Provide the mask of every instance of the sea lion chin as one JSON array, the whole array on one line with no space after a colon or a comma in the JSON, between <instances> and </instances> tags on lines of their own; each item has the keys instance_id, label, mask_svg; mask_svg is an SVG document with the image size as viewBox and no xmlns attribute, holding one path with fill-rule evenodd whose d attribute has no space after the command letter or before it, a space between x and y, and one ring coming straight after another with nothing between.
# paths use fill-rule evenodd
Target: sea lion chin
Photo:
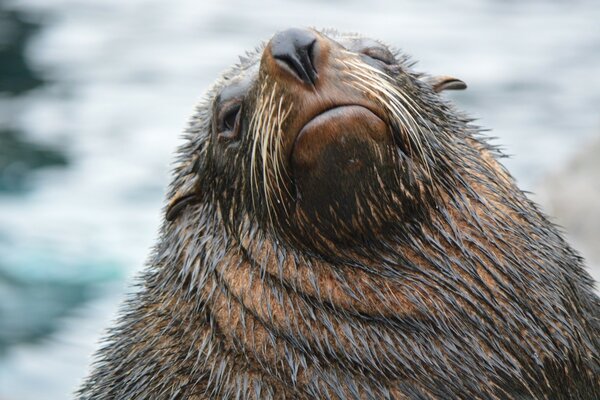
<instances>
[{"instance_id":1,"label":"sea lion chin","mask_svg":"<svg viewBox=\"0 0 600 400\"><path fill-rule=\"evenodd\" d=\"M372 181L377 179L378 172L385 168L392 168L394 161L388 150L393 146L393 139L388 126L383 120L365 107L352 105L335 107L324 112L311 119L300 131L294 142L291 157L291 165L294 179L298 205L310 214L315 214L321 209L339 208L335 218L350 218L358 212L350 206L357 204L352 199L360 195L361 186L356 183L363 181Z\"/></svg>"},{"instance_id":2,"label":"sea lion chin","mask_svg":"<svg viewBox=\"0 0 600 400\"><path fill-rule=\"evenodd\" d=\"M138 291L130 299L100 353L95 368L79 392L79 399L354 399L600 399L600 303L582 261L557 230L519 188L499 161L503 154L484 140L478 128L442 96L445 90L465 89L465 83L451 76L432 77L414 71L407 57L374 39L329 30L289 29L278 33L222 76L195 111L178 154L161 233Z\"/></svg>"}]
</instances>

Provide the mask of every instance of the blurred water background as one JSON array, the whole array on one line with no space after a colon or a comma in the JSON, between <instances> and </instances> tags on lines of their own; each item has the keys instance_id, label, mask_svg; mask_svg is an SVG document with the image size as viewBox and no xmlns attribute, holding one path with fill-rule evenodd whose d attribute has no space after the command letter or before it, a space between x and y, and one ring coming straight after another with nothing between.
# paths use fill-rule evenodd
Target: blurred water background
<instances>
[{"instance_id":1,"label":"blurred water background","mask_svg":"<svg viewBox=\"0 0 600 400\"><path fill-rule=\"evenodd\" d=\"M596 149L586 155L598 179L600 147L591 145L600 138L600 2L596 0L548 1L518 0L512 1L455 0L447 1L315 1L303 2L260 0L241 1L147 0L0 0L0 400L67 399L86 373L98 339L113 317L131 279L142 267L157 232L172 155L195 103L224 68L237 61L237 56L279 30L291 26L330 27L367 34L395 45L418 59L417 69L436 74L452 74L468 83L468 91L449 94L459 106L480 121L513 157L504 162L524 189L547 193L565 191L561 182L572 182L568 166L589 148ZM564 201L567 209L577 209L581 195L592 209L598 202L585 190ZM598 190L598 180L582 177L580 187ZM590 261L595 278L600 277L597 261ZM600 221L591 219L592 231Z\"/></svg>"}]
</instances>

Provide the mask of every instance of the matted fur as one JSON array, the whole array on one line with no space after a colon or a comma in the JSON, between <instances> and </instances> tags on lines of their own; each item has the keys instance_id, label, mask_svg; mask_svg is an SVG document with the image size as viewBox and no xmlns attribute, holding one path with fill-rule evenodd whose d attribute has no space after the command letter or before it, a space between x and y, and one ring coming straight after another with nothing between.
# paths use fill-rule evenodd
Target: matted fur
<instances>
[{"instance_id":1,"label":"matted fur","mask_svg":"<svg viewBox=\"0 0 600 400\"><path fill-rule=\"evenodd\" d=\"M293 175L283 162L280 139L294 101L258 67L262 46L222 76L197 108L178 154L169 200L196 193L197 201L183 210L174 222L166 220L137 292L125 303L120 320L99 352L94 370L79 392L79 399L290 399L600 399L599 366L599 301L580 257L567 245L558 231L516 185L498 161L500 153L484 141L475 126L430 88L404 56L397 55L397 67L386 72L368 65L350 50L342 60L348 84L361 89L389 112L396 147L391 150L398 168L374 182L358 182L361 194L354 199L358 210L352 220L338 220L333 235L315 228L320 222L294 208ZM257 76L246 97L254 100L243 111L245 124L239 145L220 149L216 142L211 121L216 97L227 84L253 74ZM343 44L360 37L329 31L323 33ZM335 205L326 214L335 219Z\"/></svg>"}]
</instances>

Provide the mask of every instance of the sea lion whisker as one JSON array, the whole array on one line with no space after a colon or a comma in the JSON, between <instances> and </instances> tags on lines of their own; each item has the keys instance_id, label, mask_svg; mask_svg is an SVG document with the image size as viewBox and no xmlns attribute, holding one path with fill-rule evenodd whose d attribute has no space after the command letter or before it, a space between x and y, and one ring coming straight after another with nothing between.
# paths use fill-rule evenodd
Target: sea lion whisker
<instances>
[{"instance_id":1,"label":"sea lion whisker","mask_svg":"<svg viewBox=\"0 0 600 400\"><path fill-rule=\"evenodd\" d=\"M355 73L361 74L361 77L374 80L375 87L379 90L387 89L388 94L392 94L400 98L407 106L411 108L414 113L420 117L420 112L414 108L418 107L415 102L408 98L399 90L391 79L386 73L375 68L363 62L358 62L355 60L349 60L348 64L356 68L352 71Z\"/></svg>"},{"instance_id":2,"label":"sea lion whisker","mask_svg":"<svg viewBox=\"0 0 600 400\"><path fill-rule=\"evenodd\" d=\"M280 201L283 201L283 193L282 186L289 195L290 194L286 184L285 186L284 183L283 168L282 164L283 162L281 154L282 154L283 136L283 124L287 115L286 110L282 110L283 103L285 98L281 95L278 107L277 116L277 121L276 128L277 132L275 136L275 152L274 150L275 158L275 174L277 181L277 185L279 189Z\"/></svg>"},{"instance_id":3,"label":"sea lion whisker","mask_svg":"<svg viewBox=\"0 0 600 400\"><path fill-rule=\"evenodd\" d=\"M277 184L277 177L275 169L277 163L275 151L276 151L277 127L277 116L276 112L277 108L276 93L277 91L275 86L273 92L273 98L270 113L271 113L266 141L267 168L266 170L267 174L265 177L265 181L269 181L267 185L269 196L269 203L273 212L274 208L274 203L277 199L277 192L279 188Z\"/></svg>"},{"instance_id":4,"label":"sea lion whisker","mask_svg":"<svg viewBox=\"0 0 600 400\"><path fill-rule=\"evenodd\" d=\"M280 202L284 201L282 186L285 191L290 198L292 197L287 185L284 184L283 167L282 165L284 161L281 156L283 141L283 132L282 127L293 106L293 102L287 109L282 112L282 107L284 99L281 95L278 107L277 116L277 129L275 149L274 151L275 157L275 165L274 163L275 176L277 180L277 184ZM288 214L288 207L283 207L285 213Z\"/></svg>"},{"instance_id":5,"label":"sea lion whisker","mask_svg":"<svg viewBox=\"0 0 600 400\"><path fill-rule=\"evenodd\" d=\"M275 142L272 144L273 148L273 173L275 181L275 186L277 190L277 194L278 198L276 200L280 203L283 199L282 194L282 190L281 185L283 184L282 179L280 180L281 173L280 168L280 154L279 156L281 137L281 109L283 100L283 96L280 96L279 101L277 106L277 110L275 122L275 127L274 131L276 131L272 139Z\"/></svg>"},{"instance_id":6,"label":"sea lion whisker","mask_svg":"<svg viewBox=\"0 0 600 400\"><path fill-rule=\"evenodd\" d=\"M419 139L420 144L426 146L429 152L422 154L424 157L423 163L428 165L428 159L434 159L434 153L427 138L424 134L422 126L417 123L415 116L422 121L426 128L429 133L430 137L433 137L433 133L426 120L422 116L423 112L421 108L412 100L408 97L400 90L396 90L395 92L413 112L408 114L418 128L420 135L419 134L420 141ZM430 172L428 167L428 172L431 177Z\"/></svg>"},{"instance_id":7,"label":"sea lion whisker","mask_svg":"<svg viewBox=\"0 0 600 400\"><path fill-rule=\"evenodd\" d=\"M266 80L261 86L258 96L258 106L251 119L249 131L252 133L252 143L250 172L251 192L251 196L253 204L253 207L256 207L255 198L257 196L258 186L258 178L256 169L258 145L260 138L262 126L262 120L264 113L265 106L264 99L264 93L266 89L268 80Z\"/></svg>"},{"instance_id":8,"label":"sea lion whisker","mask_svg":"<svg viewBox=\"0 0 600 400\"><path fill-rule=\"evenodd\" d=\"M395 97L396 91L391 92L384 88L389 84L386 81L382 82L373 75L366 73L360 73L360 70L354 70L349 74L357 79L353 83L368 91L381 101L382 105L390 107L389 102L394 100L396 107L391 114L397 118L404 118L409 114L402 104L403 103L397 101ZM401 121L408 126L410 126L408 120ZM363 83L368 86L366 87L360 84Z\"/></svg>"},{"instance_id":9,"label":"sea lion whisker","mask_svg":"<svg viewBox=\"0 0 600 400\"><path fill-rule=\"evenodd\" d=\"M423 120L430 134L433 135L430 128L428 124L426 124L422 116L423 112L420 106L411 98L404 95L404 93L393 85L393 82L389 82L390 78L385 72L371 66L362 62L360 66L355 63L353 63L354 66L361 67L376 74L382 80L378 81L383 84L383 86L389 89L394 93L401 98L404 103L408 106L419 119ZM429 148L429 156L432 157L434 152ZM429 142L425 141L425 145L429 147Z\"/></svg>"},{"instance_id":10,"label":"sea lion whisker","mask_svg":"<svg viewBox=\"0 0 600 400\"><path fill-rule=\"evenodd\" d=\"M262 162L263 188L265 199L265 204L271 225L273 225L273 208L272 199L270 194L272 190L271 185L271 175L268 170L269 164L269 144L274 131L273 123L274 105L273 101L276 93L276 82L275 82L271 91L268 102L268 117L266 121L266 125L264 131L260 133L263 135L261 152Z\"/></svg>"},{"instance_id":11,"label":"sea lion whisker","mask_svg":"<svg viewBox=\"0 0 600 400\"><path fill-rule=\"evenodd\" d=\"M265 161L262 153L264 146L264 139L268 126L268 121L267 117L270 110L269 95L272 91L266 82L260 98L261 105L259 122L257 125L255 135L256 145L255 152L255 177L256 193L258 197L261 193L259 192L264 191L264 177L263 170ZM262 190L260 188L260 176L263 176ZM260 170L258 164L260 161Z\"/></svg>"},{"instance_id":12,"label":"sea lion whisker","mask_svg":"<svg viewBox=\"0 0 600 400\"><path fill-rule=\"evenodd\" d=\"M401 103L397 102L390 93L382 92L379 87L377 93L370 84L369 80L372 76L356 76L354 77L361 80L359 81L352 82L357 86L371 93L375 98L379 100L382 105L390 109L390 115L395 119L399 119L399 127L413 139L408 141L409 151L413 142L417 143L417 139L413 133L413 130L409 128L414 125L407 119L409 114L404 108Z\"/></svg>"},{"instance_id":13,"label":"sea lion whisker","mask_svg":"<svg viewBox=\"0 0 600 400\"><path fill-rule=\"evenodd\" d=\"M385 101L382 102L384 106L392 108L390 115L403 119L401 124L407 127L406 131L416 144L426 170L427 176L431 177L431 172L429 168L429 164L427 154L424 150L421 137L423 136L421 127L416 122L411 112L406 108L402 99L405 98L401 92L397 90L386 80L365 72L361 72L358 67L350 73L367 84L372 86L373 90L379 91L384 95ZM362 63L356 66L360 67L367 64ZM418 112L412 107L410 108L416 113ZM425 145L429 147L428 142Z\"/></svg>"},{"instance_id":14,"label":"sea lion whisker","mask_svg":"<svg viewBox=\"0 0 600 400\"><path fill-rule=\"evenodd\" d=\"M264 138L267 127L267 113L269 110L269 104L268 102L269 96L265 93L261 100L262 104L261 113L260 125L257 126L256 137L257 144L256 153L256 173L255 177L257 193L257 200L262 192L264 195L264 177L263 170L265 161L262 154L264 146Z\"/></svg>"}]
</instances>

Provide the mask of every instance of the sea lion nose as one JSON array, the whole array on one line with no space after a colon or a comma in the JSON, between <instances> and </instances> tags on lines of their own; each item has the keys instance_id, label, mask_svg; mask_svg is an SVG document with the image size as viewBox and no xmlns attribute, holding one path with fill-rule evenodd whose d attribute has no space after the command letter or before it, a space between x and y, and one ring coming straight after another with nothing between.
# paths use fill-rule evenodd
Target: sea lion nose
<instances>
[{"instance_id":1,"label":"sea lion nose","mask_svg":"<svg viewBox=\"0 0 600 400\"><path fill-rule=\"evenodd\" d=\"M292 28L278 33L270 40L270 51L272 56L280 68L293 75L305 83L314 86L318 75L315 64L315 56L318 44L318 39L316 34L309 30Z\"/></svg>"}]
</instances>

